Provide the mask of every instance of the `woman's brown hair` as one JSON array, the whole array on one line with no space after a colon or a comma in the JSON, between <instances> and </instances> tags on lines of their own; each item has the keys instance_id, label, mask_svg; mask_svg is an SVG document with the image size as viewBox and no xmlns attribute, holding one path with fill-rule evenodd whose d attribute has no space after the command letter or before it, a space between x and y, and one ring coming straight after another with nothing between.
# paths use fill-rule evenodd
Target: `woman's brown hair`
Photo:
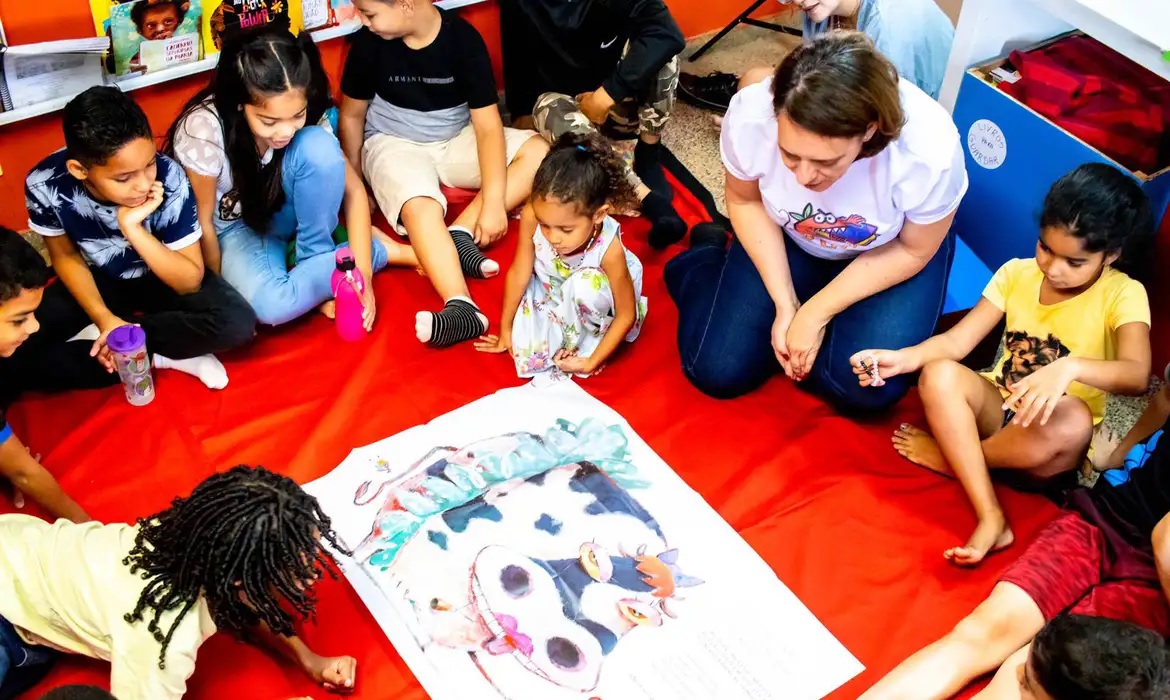
<instances>
[{"instance_id":1,"label":"woman's brown hair","mask_svg":"<svg viewBox=\"0 0 1170 700\"><path fill-rule=\"evenodd\" d=\"M893 64L878 51L868 37L857 31L835 31L821 36L791 52L778 66L773 81L773 105L777 115L782 111L799 127L825 137L862 137L872 125L877 126L874 135L863 144L859 157L870 157L879 153L900 134L905 118L901 105L897 72Z\"/></svg>"}]
</instances>

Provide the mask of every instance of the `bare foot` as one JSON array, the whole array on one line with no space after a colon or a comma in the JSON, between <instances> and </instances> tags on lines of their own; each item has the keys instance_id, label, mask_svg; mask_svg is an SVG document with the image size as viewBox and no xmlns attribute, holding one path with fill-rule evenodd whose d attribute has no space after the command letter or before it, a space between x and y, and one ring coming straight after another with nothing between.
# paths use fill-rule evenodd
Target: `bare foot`
<instances>
[{"instance_id":1,"label":"bare foot","mask_svg":"<svg viewBox=\"0 0 1170 700\"><path fill-rule=\"evenodd\" d=\"M947 476L952 476L951 470L933 437L929 433L904 422L894 433L891 440L896 451L905 458L915 464Z\"/></svg>"},{"instance_id":2,"label":"bare foot","mask_svg":"<svg viewBox=\"0 0 1170 700\"><path fill-rule=\"evenodd\" d=\"M336 315L336 301L331 299L323 303L318 307L318 311L330 320L334 320Z\"/></svg>"},{"instance_id":3,"label":"bare foot","mask_svg":"<svg viewBox=\"0 0 1170 700\"><path fill-rule=\"evenodd\" d=\"M412 267L420 271L419 263L413 247L396 240L376 227L372 229L374 238L382 243L387 251L388 265L392 267Z\"/></svg>"},{"instance_id":4,"label":"bare foot","mask_svg":"<svg viewBox=\"0 0 1170 700\"><path fill-rule=\"evenodd\" d=\"M982 518L965 546L948 549L943 555L955 565L968 567L978 565L989 554L1005 549L1014 543L1014 534L1008 526L1001 511L998 515Z\"/></svg>"}]
</instances>

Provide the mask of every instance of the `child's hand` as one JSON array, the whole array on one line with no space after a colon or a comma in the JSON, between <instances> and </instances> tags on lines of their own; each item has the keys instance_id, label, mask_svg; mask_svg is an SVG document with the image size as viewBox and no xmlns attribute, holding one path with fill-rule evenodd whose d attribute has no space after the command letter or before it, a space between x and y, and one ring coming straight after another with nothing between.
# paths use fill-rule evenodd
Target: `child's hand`
<instances>
[{"instance_id":1,"label":"child's hand","mask_svg":"<svg viewBox=\"0 0 1170 700\"><path fill-rule=\"evenodd\" d=\"M110 332L119 327L127 325L132 325L118 317L112 316L99 326L99 335L91 347L90 356L95 358L110 374L116 371L116 365L113 359L112 354L107 345L107 339Z\"/></svg>"},{"instance_id":2,"label":"child's hand","mask_svg":"<svg viewBox=\"0 0 1170 700\"><path fill-rule=\"evenodd\" d=\"M1014 410L1016 414L1011 423L1027 428L1038 418L1040 426L1046 425L1061 398L1065 395L1069 386L1075 377L1075 364L1069 356L1057 360L1036 370L1026 377L1007 387L1011 393L1002 406L1003 410Z\"/></svg>"},{"instance_id":3,"label":"child's hand","mask_svg":"<svg viewBox=\"0 0 1170 700\"><path fill-rule=\"evenodd\" d=\"M118 211L118 221L120 229L124 232L128 228L139 226L160 206L164 198L164 188L161 182L155 181L152 185L144 203L134 207L120 207Z\"/></svg>"},{"instance_id":4,"label":"child's hand","mask_svg":"<svg viewBox=\"0 0 1170 700\"><path fill-rule=\"evenodd\" d=\"M376 302L372 283L367 276L367 281L364 291L361 296L363 305L363 311L362 316L363 326L366 332L371 332L373 327L376 316Z\"/></svg>"},{"instance_id":5,"label":"child's hand","mask_svg":"<svg viewBox=\"0 0 1170 700\"><path fill-rule=\"evenodd\" d=\"M576 97L579 110L594 124L603 124L608 118L610 109L614 106L614 100L603 87L597 90L581 94Z\"/></svg>"},{"instance_id":6,"label":"child's hand","mask_svg":"<svg viewBox=\"0 0 1170 700\"><path fill-rule=\"evenodd\" d=\"M507 212L501 204L488 205L485 201L474 228L473 237L476 244L482 248L489 246L503 237L507 233L508 221Z\"/></svg>"},{"instance_id":7,"label":"child's hand","mask_svg":"<svg viewBox=\"0 0 1170 700\"><path fill-rule=\"evenodd\" d=\"M499 336L490 334L482 336L473 344L477 351L488 353L497 354L511 351L511 339L510 334L505 334L501 333Z\"/></svg>"},{"instance_id":8,"label":"child's hand","mask_svg":"<svg viewBox=\"0 0 1170 700\"><path fill-rule=\"evenodd\" d=\"M354 690L356 679L356 659L350 656L324 657L312 653L304 662L303 669L314 681L329 691L347 694Z\"/></svg>"},{"instance_id":9,"label":"child's hand","mask_svg":"<svg viewBox=\"0 0 1170 700\"><path fill-rule=\"evenodd\" d=\"M593 374L596 368L591 358L579 356L576 350L569 350L561 349L554 355L553 362L561 371L567 374L577 374L587 376Z\"/></svg>"},{"instance_id":10,"label":"child's hand","mask_svg":"<svg viewBox=\"0 0 1170 700\"><path fill-rule=\"evenodd\" d=\"M857 352L849 358L854 373L858 376L859 384L864 387L874 386L873 361L877 366L877 375L883 380L891 378L911 371L910 364L903 351L868 349Z\"/></svg>"}]
</instances>

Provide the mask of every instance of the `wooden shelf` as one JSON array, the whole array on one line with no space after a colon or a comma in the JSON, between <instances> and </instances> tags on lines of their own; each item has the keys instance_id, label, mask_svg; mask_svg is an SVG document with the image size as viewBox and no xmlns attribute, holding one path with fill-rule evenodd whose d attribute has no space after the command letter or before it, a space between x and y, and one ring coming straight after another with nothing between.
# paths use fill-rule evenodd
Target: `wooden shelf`
<instances>
[{"instance_id":1,"label":"wooden shelf","mask_svg":"<svg viewBox=\"0 0 1170 700\"><path fill-rule=\"evenodd\" d=\"M212 70L218 63L219 53L204 59L160 71L148 73L141 76L107 82L125 91L130 91L161 84ZM59 111L76 95L70 94L18 109L0 113L0 127ZM346 36L355 32L360 28L361 24L349 24L309 32L317 43ZM487 0L440 0L434 4L442 9L451 10L484 2Z\"/></svg>"}]
</instances>

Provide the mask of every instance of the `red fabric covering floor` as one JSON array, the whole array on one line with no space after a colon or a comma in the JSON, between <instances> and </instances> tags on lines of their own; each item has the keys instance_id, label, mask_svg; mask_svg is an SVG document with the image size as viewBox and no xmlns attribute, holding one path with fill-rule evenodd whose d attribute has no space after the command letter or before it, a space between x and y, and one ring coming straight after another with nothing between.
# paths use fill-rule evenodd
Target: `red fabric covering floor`
<instances>
[{"instance_id":1,"label":"red fabric covering floor","mask_svg":"<svg viewBox=\"0 0 1170 700\"><path fill-rule=\"evenodd\" d=\"M625 241L645 262L649 317L643 333L601 376L583 381L584 388L625 416L635 430L753 546L781 578L868 669L832 696L836 700L855 698L906 655L949 629L988 592L996 577L1057 511L1039 497L999 491L1020 543L973 572L946 564L941 551L964 540L975 523L958 485L901 460L890 447L889 434L900 420L922 421L918 400L911 395L893 416L862 423L840 417L781 377L748 397L726 403L707 398L688 384L680 369L675 342L677 315L661 280L661 267L674 251L652 252L645 243L645 221L628 221ZM521 384L505 357L480 355L468 344L445 351L427 350L413 337L414 313L438 306L428 281L407 269L377 275L378 323L370 338L353 346L340 341L328 321L317 315L278 330L265 330L251 348L223 358L232 380L226 391L212 392L175 371L157 374L157 399L145 409L128 406L118 390L27 397L8 416L15 429L92 515L105 521L129 521L162 508L210 474L240 463L265 465L304 483L329 472L355 446L371 443L433 418L493 391ZM420 700L427 697L346 582L326 580L319 585L319 619L302 636L320 653L353 655L358 659L359 679L354 698ZM203 646L187 698L273 700L310 695L320 700L329 695L306 680L299 670L220 634ZM37 691L70 682L108 684L108 665L74 656L61 662ZM502 277L473 284L473 293L495 325L501 307ZM507 266L514 243L513 235L493 256ZM11 511L8 499L0 499L0 511ZM744 601L746 610L768 601Z\"/></svg>"}]
</instances>

